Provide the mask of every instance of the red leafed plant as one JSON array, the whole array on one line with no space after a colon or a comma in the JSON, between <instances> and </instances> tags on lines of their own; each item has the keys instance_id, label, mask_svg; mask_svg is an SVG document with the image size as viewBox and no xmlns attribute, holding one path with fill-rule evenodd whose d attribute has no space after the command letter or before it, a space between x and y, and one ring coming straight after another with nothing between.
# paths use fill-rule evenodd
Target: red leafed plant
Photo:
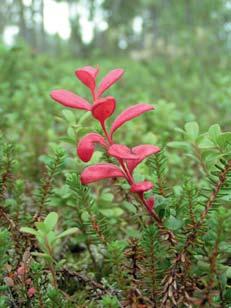
<instances>
[{"instance_id":1,"label":"red leafed plant","mask_svg":"<svg viewBox=\"0 0 231 308\"><path fill-rule=\"evenodd\" d=\"M144 205L148 212L156 222L161 231L167 235L166 238L173 244L175 240L171 231L165 229L160 218L155 211L154 206L154 197L146 199L145 192L150 191L154 185L151 181L135 182L133 174L134 170L143 160L149 156L157 153L160 151L159 147L148 144L140 145L130 148L123 144L114 143L113 136L117 129L124 124L134 118L154 109L154 107L148 104L142 103L134 105L124 110L113 122L110 129L107 129L105 122L114 112L116 107L116 101L114 97L110 96L102 96L107 89L120 79L124 72L122 69L115 69L109 72L102 80L98 87L96 85L96 78L100 69L89 66L82 67L84 68L77 69L75 73L77 77L84 85L88 87L91 93L93 104L91 104L85 99L69 91L61 89L51 91L51 97L57 102L67 107L91 111L92 115L101 125L103 133L102 135L94 132L89 133L80 140L77 146L77 154L82 161L86 162L90 161L95 149L95 145L99 143L109 156L113 157L117 160L118 165L107 163L101 163L89 166L81 173L81 183L85 185L95 182L102 179L120 177L124 179L129 183L131 192L136 194L141 203Z\"/></svg>"}]
</instances>

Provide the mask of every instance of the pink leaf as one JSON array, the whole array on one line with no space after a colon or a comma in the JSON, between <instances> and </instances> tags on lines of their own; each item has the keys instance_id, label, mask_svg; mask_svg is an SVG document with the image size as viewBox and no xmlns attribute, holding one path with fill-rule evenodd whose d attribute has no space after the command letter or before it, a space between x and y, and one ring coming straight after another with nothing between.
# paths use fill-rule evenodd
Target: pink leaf
<instances>
[{"instance_id":1,"label":"pink leaf","mask_svg":"<svg viewBox=\"0 0 231 308\"><path fill-rule=\"evenodd\" d=\"M151 155L159 152L160 150L160 148L156 146L147 144L143 145L140 145L133 148L132 147L132 152L138 156L140 157L137 160L127 161L127 165L129 169L129 170L132 174L133 171L136 167L139 164L147 157Z\"/></svg>"},{"instance_id":2,"label":"pink leaf","mask_svg":"<svg viewBox=\"0 0 231 308\"><path fill-rule=\"evenodd\" d=\"M95 80L98 73L98 69L94 68L90 66L85 66L85 67L78 69L77 69L75 73L78 79L84 84L93 92L95 89Z\"/></svg>"},{"instance_id":3,"label":"pink leaf","mask_svg":"<svg viewBox=\"0 0 231 308\"><path fill-rule=\"evenodd\" d=\"M154 107L150 105L146 104L138 104L133 106L132 106L123 111L115 120L112 124L110 135L112 136L116 130L126 122L136 117L137 117L145 112L149 111L154 109Z\"/></svg>"},{"instance_id":4,"label":"pink leaf","mask_svg":"<svg viewBox=\"0 0 231 308\"><path fill-rule=\"evenodd\" d=\"M86 185L87 184L95 182L102 179L118 177L125 177L124 173L116 166L112 164L108 163L101 163L103 164L98 164L91 166L88 167L82 172L81 177L81 183Z\"/></svg>"},{"instance_id":5,"label":"pink leaf","mask_svg":"<svg viewBox=\"0 0 231 308\"><path fill-rule=\"evenodd\" d=\"M80 140L77 147L77 154L82 161L87 162L90 160L94 152L95 146L98 143L105 147L107 146L103 137L100 135L96 133L89 133Z\"/></svg>"},{"instance_id":6,"label":"pink leaf","mask_svg":"<svg viewBox=\"0 0 231 308\"><path fill-rule=\"evenodd\" d=\"M91 110L91 106L86 100L75 94L71 92L66 90L61 89L59 90L53 90L51 93L51 95L52 99L53 99L59 103L67 107L78 109L81 109L89 111Z\"/></svg>"},{"instance_id":7,"label":"pink leaf","mask_svg":"<svg viewBox=\"0 0 231 308\"><path fill-rule=\"evenodd\" d=\"M111 71L103 78L103 79L100 85L98 90L97 95L99 97L110 87L118 80L121 78L124 72L124 70L120 69L116 69Z\"/></svg>"},{"instance_id":8,"label":"pink leaf","mask_svg":"<svg viewBox=\"0 0 231 308\"><path fill-rule=\"evenodd\" d=\"M149 181L142 181L144 182L140 182L132 184L131 189L130 188L131 192L135 192L139 193L140 192L144 192L150 190L154 187L153 183Z\"/></svg>"},{"instance_id":9,"label":"pink leaf","mask_svg":"<svg viewBox=\"0 0 231 308\"><path fill-rule=\"evenodd\" d=\"M135 160L139 159L139 156L135 155L127 146L119 144L114 144L109 148L108 153L112 156L121 159L128 159Z\"/></svg>"},{"instance_id":10,"label":"pink leaf","mask_svg":"<svg viewBox=\"0 0 231 308\"><path fill-rule=\"evenodd\" d=\"M147 206L148 206L148 210L151 212L153 210L154 204L155 200L154 202L154 197L150 197L150 198L146 200Z\"/></svg>"},{"instance_id":11,"label":"pink leaf","mask_svg":"<svg viewBox=\"0 0 231 308\"><path fill-rule=\"evenodd\" d=\"M25 265L21 265L17 270L17 275L22 276L26 274L28 270L27 269Z\"/></svg>"},{"instance_id":12,"label":"pink leaf","mask_svg":"<svg viewBox=\"0 0 231 308\"><path fill-rule=\"evenodd\" d=\"M105 120L113 114L116 105L115 100L113 97L109 96L110 97L103 98L97 101L92 107L92 113L94 117L102 123L104 123Z\"/></svg>"},{"instance_id":13,"label":"pink leaf","mask_svg":"<svg viewBox=\"0 0 231 308\"><path fill-rule=\"evenodd\" d=\"M36 291L37 290L33 287L29 288L29 290L27 292L27 293L29 297L30 298L31 298L35 295Z\"/></svg>"}]
</instances>

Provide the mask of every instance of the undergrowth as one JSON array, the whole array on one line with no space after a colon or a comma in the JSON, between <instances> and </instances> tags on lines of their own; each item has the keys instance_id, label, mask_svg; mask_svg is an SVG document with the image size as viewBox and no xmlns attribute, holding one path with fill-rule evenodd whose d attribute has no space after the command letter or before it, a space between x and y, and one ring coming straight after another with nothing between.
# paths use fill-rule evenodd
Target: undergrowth
<instances>
[{"instance_id":1,"label":"undergrowth","mask_svg":"<svg viewBox=\"0 0 231 308\"><path fill-rule=\"evenodd\" d=\"M161 148L160 152L148 158L134 173L139 182L146 180L153 182L154 186L150 192L155 198L154 210L164 225L161 229L131 191L129 183L113 178L87 186L81 185L80 176L84 166L73 154L75 145L84 135L88 126L99 132L101 127L92 123L87 116L78 116L73 111L65 110L62 116L58 115L56 124L62 123L61 135L60 139L54 137L51 130L49 148L40 150L35 144L31 145L34 154L26 156L24 146L2 134L0 143L0 307L230 307L231 303L231 165L231 132L222 130L218 124L210 126L207 131L200 128L197 122L192 121L180 126L172 139L168 132L163 138L152 136ZM127 140L130 145L134 143L136 127L127 125L127 131L123 130L118 136L118 140ZM97 148L92 162L97 164L101 160L115 164L116 160ZM153 119L149 115L145 118L146 134L152 133L152 123L159 108L153 112ZM174 235L174 241L169 240L169 235L164 230ZM147 136L138 133L139 142ZM44 146L45 141L39 137L39 144ZM63 137L65 126L67 130L67 136ZM2 127L9 124L1 122ZM162 129L164 124L160 123Z\"/></svg>"}]
</instances>

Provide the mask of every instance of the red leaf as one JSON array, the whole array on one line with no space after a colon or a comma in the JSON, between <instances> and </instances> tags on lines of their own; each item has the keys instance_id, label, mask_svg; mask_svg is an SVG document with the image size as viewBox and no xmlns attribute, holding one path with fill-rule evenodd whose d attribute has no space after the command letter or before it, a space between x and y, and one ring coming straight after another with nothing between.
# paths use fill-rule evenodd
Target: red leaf
<instances>
[{"instance_id":1,"label":"red leaf","mask_svg":"<svg viewBox=\"0 0 231 308\"><path fill-rule=\"evenodd\" d=\"M150 198L146 200L147 206L148 206L148 210L151 212L154 206L154 201L155 203L154 197L150 197Z\"/></svg>"},{"instance_id":2,"label":"red leaf","mask_svg":"<svg viewBox=\"0 0 231 308\"><path fill-rule=\"evenodd\" d=\"M77 147L77 154L82 161L87 162L90 160L94 152L95 146L98 143L105 147L107 146L103 137L100 135L96 133L89 133L80 140Z\"/></svg>"},{"instance_id":3,"label":"red leaf","mask_svg":"<svg viewBox=\"0 0 231 308\"><path fill-rule=\"evenodd\" d=\"M154 107L150 105L146 104L138 104L133 106L132 106L123 111L115 120L112 124L110 135L112 136L115 131L126 122L136 117L137 117L145 112L149 111L154 109Z\"/></svg>"},{"instance_id":4,"label":"red leaf","mask_svg":"<svg viewBox=\"0 0 231 308\"><path fill-rule=\"evenodd\" d=\"M118 80L121 78L124 72L124 70L122 69L116 69L111 71L103 78L103 79L99 86L97 94L98 98L99 97L110 87Z\"/></svg>"},{"instance_id":5,"label":"red leaf","mask_svg":"<svg viewBox=\"0 0 231 308\"><path fill-rule=\"evenodd\" d=\"M109 148L108 153L112 156L121 159L128 159L135 160L139 159L139 156L135 155L127 146L119 144L114 144Z\"/></svg>"},{"instance_id":6,"label":"red leaf","mask_svg":"<svg viewBox=\"0 0 231 308\"><path fill-rule=\"evenodd\" d=\"M127 165L130 172L132 173L133 171L136 167L139 164L147 157L151 155L159 152L160 150L160 148L156 146L147 144L143 145L140 145L133 148L132 147L132 152L138 156L140 157L137 160L127 161Z\"/></svg>"},{"instance_id":7,"label":"red leaf","mask_svg":"<svg viewBox=\"0 0 231 308\"><path fill-rule=\"evenodd\" d=\"M78 79L84 84L93 92L95 89L95 80L98 73L98 69L94 68L90 66L85 66L85 67L78 69L77 69L75 73Z\"/></svg>"},{"instance_id":8,"label":"red leaf","mask_svg":"<svg viewBox=\"0 0 231 308\"><path fill-rule=\"evenodd\" d=\"M144 182L140 182L132 184L130 191L131 189L131 192L144 192L150 190L154 187L153 183L149 181L142 181Z\"/></svg>"},{"instance_id":9,"label":"red leaf","mask_svg":"<svg viewBox=\"0 0 231 308\"><path fill-rule=\"evenodd\" d=\"M67 107L78 109L81 109L89 111L91 110L91 106L86 100L75 94L71 92L66 90L61 89L59 90L53 90L51 93L51 95L52 99L53 99L59 103Z\"/></svg>"},{"instance_id":10,"label":"red leaf","mask_svg":"<svg viewBox=\"0 0 231 308\"><path fill-rule=\"evenodd\" d=\"M88 167L82 172L81 177L81 183L86 185L87 184L95 182L102 179L118 177L125 177L125 176L121 170L116 166L112 164L106 163L102 163L104 164L98 164L91 166Z\"/></svg>"},{"instance_id":11,"label":"red leaf","mask_svg":"<svg viewBox=\"0 0 231 308\"><path fill-rule=\"evenodd\" d=\"M116 103L114 98L110 96L109 97L103 98L97 101L92 107L92 113L94 117L102 123L104 123L105 120L112 115L115 109Z\"/></svg>"}]
</instances>

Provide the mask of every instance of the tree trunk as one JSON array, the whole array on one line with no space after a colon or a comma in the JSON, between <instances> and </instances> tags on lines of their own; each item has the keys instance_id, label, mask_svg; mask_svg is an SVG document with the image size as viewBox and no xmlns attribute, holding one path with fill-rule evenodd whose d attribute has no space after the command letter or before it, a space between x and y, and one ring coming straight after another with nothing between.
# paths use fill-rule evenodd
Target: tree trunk
<instances>
[{"instance_id":1,"label":"tree trunk","mask_svg":"<svg viewBox=\"0 0 231 308\"><path fill-rule=\"evenodd\" d=\"M25 8L22 0L17 0L19 11L19 33L22 38L27 42L28 40L28 36L26 24L25 15Z\"/></svg>"},{"instance_id":2,"label":"tree trunk","mask_svg":"<svg viewBox=\"0 0 231 308\"><path fill-rule=\"evenodd\" d=\"M30 37L31 45L35 50L37 47L37 25L35 19L35 15L36 11L35 4L36 1L34 0L32 0L30 9L31 9L30 15L31 17L31 26Z\"/></svg>"},{"instance_id":3,"label":"tree trunk","mask_svg":"<svg viewBox=\"0 0 231 308\"><path fill-rule=\"evenodd\" d=\"M41 31L40 29L41 37L41 44L40 49L43 51L45 51L47 46L46 45L46 35L44 23L44 0L40 0L40 8L41 24Z\"/></svg>"}]
</instances>

